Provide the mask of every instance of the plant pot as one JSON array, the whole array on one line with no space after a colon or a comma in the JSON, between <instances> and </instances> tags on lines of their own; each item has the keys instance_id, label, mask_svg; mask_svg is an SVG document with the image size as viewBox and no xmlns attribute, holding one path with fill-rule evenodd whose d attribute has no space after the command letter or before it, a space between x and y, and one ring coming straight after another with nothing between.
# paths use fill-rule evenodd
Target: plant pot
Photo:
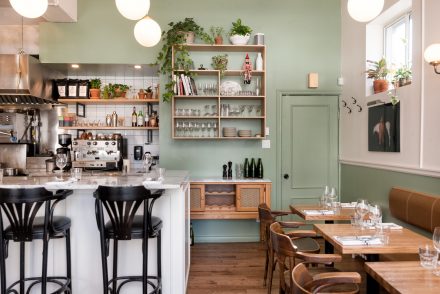
<instances>
[{"instance_id":1,"label":"plant pot","mask_svg":"<svg viewBox=\"0 0 440 294\"><path fill-rule=\"evenodd\" d=\"M195 33L191 31L187 32L184 32L182 31L178 33L185 35L184 36L186 45L187 44L193 44L195 39Z\"/></svg>"},{"instance_id":2,"label":"plant pot","mask_svg":"<svg viewBox=\"0 0 440 294\"><path fill-rule=\"evenodd\" d=\"M216 38L215 36L214 42L215 40L215 45L221 45L223 44L223 40L222 36L217 36Z\"/></svg>"},{"instance_id":3,"label":"plant pot","mask_svg":"<svg viewBox=\"0 0 440 294\"><path fill-rule=\"evenodd\" d=\"M144 94L146 94L146 99L152 99L153 95L153 93L152 92L148 92Z\"/></svg>"},{"instance_id":4,"label":"plant pot","mask_svg":"<svg viewBox=\"0 0 440 294\"><path fill-rule=\"evenodd\" d=\"M145 99L146 95L146 93L138 93L139 100L140 99Z\"/></svg>"},{"instance_id":5,"label":"plant pot","mask_svg":"<svg viewBox=\"0 0 440 294\"><path fill-rule=\"evenodd\" d=\"M386 80L374 80L373 85L374 93L380 93L388 90L388 81Z\"/></svg>"},{"instance_id":6,"label":"plant pot","mask_svg":"<svg viewBox=\"0 0 440 294\"><path fill-rule=\"evenodd\" d=\"M230 36L230 42L234 45L246 45L248 42L250 38L250 35L243 36L241 35L234 35Z\"/></svg>"},{"instance_id":7,"label":"plant pot","mask_svg":"<svg viewBox=\"0 0 440 294\"><path fill-rule=\"evenodd\" d=\"M100 89L91 89L89 90L90 94L89 92L90 96L90 99L99 99L100 97Z\"/></svg>"}]
</instances>

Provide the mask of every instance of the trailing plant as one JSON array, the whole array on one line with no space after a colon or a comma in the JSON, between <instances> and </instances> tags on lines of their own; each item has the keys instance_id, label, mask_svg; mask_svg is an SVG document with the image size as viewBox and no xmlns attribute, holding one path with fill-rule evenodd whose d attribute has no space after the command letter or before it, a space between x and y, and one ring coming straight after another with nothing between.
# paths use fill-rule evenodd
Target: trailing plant
<instances>
[{"instance_id":1,"label":"trailing plant","mask_svg":"<svg viewBox=\"0 0 440 294\"><path fill-rule=\"evenodd\" d=\"M90 82L90 88L93 89L100 89L101 87L101 80L99 79L92 79Z\"/></svg>"},{"instance_id":2,"label":"trailing plant","mask_svg":"<svg viewBox=\"0 0 440 294\"><path fill-rule=\"evenodd\" d=\"M252 29L249 26L243 25L241 19L237 19L237 21L236 22L232 22L232 26L233 25L229 33L230 36L235 35L239 35L244 36L249 35L252 33Z\"/></svg>"},{"instance_id":3,"label":"trailing plant","mask_svg":"<svg viewBox=\"0 0 440 294\"><path fill-rule=\"evenodd\" d=\"M369 63L370 67L366 72L367 74L367 78L376 80L385 79L390 71L387 67L387 63L384 57L378 61L367 60L367 63Z\"/></svg>"},{"instance_id":4,"label":"trailing plant","mask_svg":"<svg viewBox=\"0 0 440 294\"><path fill-rule=\"evenodd\" d=\"M397 91L398 90L394 89L394 93L391 92L393 91L389 91L387 94L390 99L390 103L391 102L393 106L397 104L400 100L398 98Z\"/></svg>"},{"instance_id":5,"label":"trailing plant","mask_svg":"<svg viewBox=\"0 0 440 294\"><path fill-rule=\"evenodd\" d=\"M174 88L175 82L172 78L172 73L174 69L172 67L172 49L174 45L177 49L175 52L175 64L177 68L185 71L185 74L190 75L189 71L193 66L193 62L185 45L186 38L184 32L194 32L195 36L201 39L206 43L211 44L213 43L213 39L204 31L203 27L199 26L192 18L185 18L184 21L180 21L176 23L172 22L168 24L170 27L168 31L163 31L162 36L163 46L157 57L156 63L160 66L159 70L161 74L168 76L168 81L165 85L165 90L162 96L163 101L168 102L170 101L174 94Z\"/></svg>"},{"instance_id":6,"label":"trailing plant","mask_svg":"<svg viewBox=\"0 0 440 294\"><path fill-rule=\"evenodd\" d=\"M220 76L223 77L228 64L228 55L226 54L222 55L217 55L212 57L212 64L213 68L220 71Z\"/></svg>"}]
</instances>

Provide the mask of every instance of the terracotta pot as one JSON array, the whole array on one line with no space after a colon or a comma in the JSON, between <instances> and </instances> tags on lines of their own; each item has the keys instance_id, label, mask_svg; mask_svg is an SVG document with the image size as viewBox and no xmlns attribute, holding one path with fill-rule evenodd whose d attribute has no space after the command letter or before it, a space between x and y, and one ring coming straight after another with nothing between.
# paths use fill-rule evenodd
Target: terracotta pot
<instances>
[{"instance_id":1,"label":"terracotta pot","mask_svg":"<svg viewBox=\"0 0 440 294\"><path fill-rule=\"evenodd\" d=\"M146 92L146 99L152 99L153 95L153 93L151 92Z\"/></svg>"},{"instance_id":2,"label":"terracotta pot","mask_svg":"<svg viewBox=\"0 0 440 294\"><path fill-rule=\"evenodd\" d=\"M215 40L215 44L218 45L219 45L223 44L223 40L222 36L218 36L213 40Z\"/></svg>"},{"instance_id":3,"label":"terracotta pot","mask_svg":"<svg viewBox=\"0 0 440 294\"><path fill-rule=\"evenodd\" d=\"M380 93L388 90L388 81L386 80L374 80L373 85L374 93Z\"/></svg>"},{"instance_id":4,"label":"terracotta pot","mask_svg":"<svg viewBox=\"0 0 440 294\"><path fill-rule=\"evenodd\" d=\"M90 98L93 99L99 99L100 97L100 89L91 89L89 90L90 92Z\"/></svg>"},{"instance_id":5,"label":"terracotta pot","mask_svg":"<svg viewBox=\"0 0 440 294\"><path fill-rule=\"evenodd\" d=\"M145 99L146 93L140 92L138 94L139 99Z\"/></svg>"}]
</instances>

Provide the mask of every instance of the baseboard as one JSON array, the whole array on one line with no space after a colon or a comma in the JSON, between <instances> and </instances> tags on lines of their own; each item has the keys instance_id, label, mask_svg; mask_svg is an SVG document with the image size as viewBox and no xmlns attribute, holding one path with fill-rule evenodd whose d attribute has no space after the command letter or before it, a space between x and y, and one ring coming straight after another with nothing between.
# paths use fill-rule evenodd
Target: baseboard
<instances>
[{"instance_id":1,"label":"baseboard","mask_svg":"<svg viewBox=\"0 0 440 294\"><path fill-rule=\"evenodd\" d=\"M196 236L195 239L195 243L226 243L245 242L257 242L261 239L259 239L259 235L249 235L245 236Z\"/></svg>"}]
</instances>

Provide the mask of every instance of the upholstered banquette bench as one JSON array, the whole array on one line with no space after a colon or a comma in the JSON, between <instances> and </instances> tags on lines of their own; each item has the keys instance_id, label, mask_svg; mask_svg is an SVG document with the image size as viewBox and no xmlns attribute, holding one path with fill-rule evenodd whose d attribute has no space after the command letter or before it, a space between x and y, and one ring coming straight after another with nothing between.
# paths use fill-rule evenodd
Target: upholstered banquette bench
<instances>
[{"instance_id":1,"label":"upholstered banquette bench","mask_svg":"<svg viewBox=\"0 0 440 294\"><path fill-rule=\"evenodd\" d=\"M391 216L401 221L403 225L406 223L422 230L428 233L432 233L435 227L440 226L440 196L435 196L398 187L393 187L389 193L389 208ZM419 258L417 254L392 254L392 255L383 255L383 260L418 260Z\"/></svg>"}]
</instances>

